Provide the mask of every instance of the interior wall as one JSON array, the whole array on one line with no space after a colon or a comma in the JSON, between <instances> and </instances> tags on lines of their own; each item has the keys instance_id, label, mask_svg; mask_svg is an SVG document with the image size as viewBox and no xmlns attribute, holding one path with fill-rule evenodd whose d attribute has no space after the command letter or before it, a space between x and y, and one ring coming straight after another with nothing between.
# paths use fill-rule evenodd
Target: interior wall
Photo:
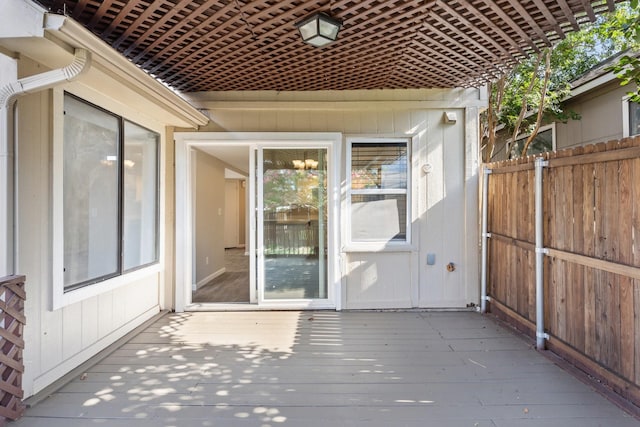
<instances>
[{"instance_id":1,"label":"interior wall","mask_svg":"<svg viewBox=\"0 0 640 427\"><path fill-rule=\"evenodd\" d=\"M238 211L239 222L238 224L239 228L238 233L240 246L247 247L246 237L247 219L246 196L247 198L246 180L239 180L238 202L239 212Z\"/></svg>"},{"instance_id":2,"label":"interior wall","mask_svg":"<svg viewBox=\"0 0 640 427\"><path fill-rule=\"evenodd\" d=\"M164 126L138 113L145 105L129 106L117 100L118 86L113 87L109 97L83 84L81 80L57 88L22 96L17 100L17 219L16 223L17 243L17 272L26 275L26 314L23 388L27 397L41 390L139 325L159 312L164 274L161 267L165 249L160 242L160 270L143 277L124 278L122 284L117 288L52 311L51 305L53 288L52 262L56 242L52 241L53 222L52 177L54 173L52 164L53 146L63 142L53 139L52 128L62 121L62 112L54 109L54 100L66 90L108 110L132 120L163 135ZM47 70L23 56L19 62L20 76L33 75ZM164 203L162 168L161 167L160 204ZM164 135L160 143L160 152L166 151ZM164 221L164 209L161 208L160 221Z\"/></svg>"},{"instance_id":3,"label":"interior wall","mask_svg":"<svg viewBox=\"0 0 640 427\"><path fill-rule=\"evenodd\" d=\"M196 163L195 168L194 220L195 240L194 269L194 279L196 286L201 286L224 272L224 239L225 179L224 173L225 164L218 159L200 151L194 150Z\"/></svg>"},{"instance_id":4,"label":"interior wall","mask_svg":"<svg viewBox=\"0 0 640 427\"><path fill-rule=\"evenodd\" d=\"M225 247L245 247L246 209L246 180L240 179L232 179L226 178L226 195L225 218L225 232L229 234L225 238ZM229 215L233 215L233 218L229 218ZM233 226L233 230L229 229Z\"/></svg>"},{"instance_id":5,"label":"interior wall","mask_svg":"<svg viewBox=\"0 0 640 427\"><path fill-rule=\"evenodd\" d=\"M236 179L225 179L225 207L224 218L225 224L224 228L225 238L225 248L234 248L238 246L239 242L239 225L240 221L239 214L239 203L238 199L239 187L239 181Z\"/></svg>"}]
</instances>

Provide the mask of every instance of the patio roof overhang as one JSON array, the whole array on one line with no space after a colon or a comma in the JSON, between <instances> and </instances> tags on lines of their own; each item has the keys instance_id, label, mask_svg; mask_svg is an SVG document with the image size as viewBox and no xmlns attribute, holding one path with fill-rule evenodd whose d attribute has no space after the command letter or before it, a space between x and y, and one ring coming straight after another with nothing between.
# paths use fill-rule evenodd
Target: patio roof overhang
<instances>
[{"instance_id":1,"label":"patio roof overhang","mask_svg":"<svg viewBox=\"0 0 640 427\"><path fill-rule=\"evenodd\" d=\"M597 14L614 9L617 0L350 0L269 0L259 1L237 0L39 0L41 4L53 12L68 14L152 76L181 92L266 90L289 91L473 87L482 85L503 73L526 54L538 51L579 28L582 23L596 20ZM323 11L344 22L337 41L322 48L310 46L301 40L295 24L316 11Z\"/></svg>"}]
</instances>

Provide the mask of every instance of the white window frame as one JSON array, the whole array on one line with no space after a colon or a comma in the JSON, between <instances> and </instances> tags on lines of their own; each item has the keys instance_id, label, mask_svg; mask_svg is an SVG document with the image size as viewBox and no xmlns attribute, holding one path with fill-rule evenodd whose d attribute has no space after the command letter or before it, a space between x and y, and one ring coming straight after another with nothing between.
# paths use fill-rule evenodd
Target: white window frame
<instances>
[{"instance_id":1,"label":"white window frame","mask_svg":"<svg viewBox=\"0 0 640 427\"><path fill-rule=\"evenodd\" d=\"M68 93L90 104L99 105L89 96L59 89L53 89L53 137L52 160L52 225L51 242L52 290L50 302L50 307L52 311L116 289L122 286L157 275L162 271L164 254L162 242L164 238L162 230L162 224L164 220L162 212L163 198L162 189L163 139L162 134L154 130L159 135L157 151L157 193L156 200L158 204L157 219L157 260L153 263L126 271L122 271L119 275L72 290L65 291L64 280L64 199L63 189L64 185L64 96ZM122 124L126 121L144 127L135 120L130 119L126 114L115 114L122 118ZM99 107L112 112L113 108Z\"/></svg>"},{"instance_id":2,"label":"white window frame","mask_svg":"<svg viewBox=\"0 0 640 427\"><path fill-rule=\"evenodd\" d=\"M627 95L622 98L622 117L623 131L622 136L625 138L637 135L635 134L631 134L630 127L631 123L630 122L630 103L633 102L628 95Z\"/></svg>"},{"instance_id":3,"label":"white window frame","mask_svg":"<svg viewBox=\"0 0 640 427\"><path fill-rule=\"evenodd\" d=\"M354 252L405 251L413 249L412 242L412 170L413 138L409 137L404 138L384 137L375 136L377 137L349 137L346 139L345 174L346 182L344 220L344 237L345 245L342 251L349 252ZM407 178L406 189L406 239L403 241L396 240L384 241L353 241L351 230L352 213L351 206L351 197L353 193L351 175L352 149L353 143L397 143L399 142L406 143L407 149ZM371 194L385 194L384 190L374 190ZM391 194L399 194L398 190L392 190ZM363 193L357 192L354 194L361 194Z\"/></svg>"}]
</instances>

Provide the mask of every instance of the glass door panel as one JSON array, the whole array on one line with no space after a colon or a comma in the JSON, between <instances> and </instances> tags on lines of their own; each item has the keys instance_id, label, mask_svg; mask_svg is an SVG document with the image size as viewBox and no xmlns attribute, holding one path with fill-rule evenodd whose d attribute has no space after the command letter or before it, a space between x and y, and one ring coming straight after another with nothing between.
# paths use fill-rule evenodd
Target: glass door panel
<instances>
[{"instance_id":1,"label":"glass door panel","mask_svg":"<svg viewBox=\"0 0 640 427\"><path fill-rule=\"evenodd\" d=\"M261 286L263 300L327 299L327 161L327 149L310 149L288 148L270 149L264 148L262 152L262 182L261 213L262 231L261 235L263 278Z\"/></svg>"}]
</instances>

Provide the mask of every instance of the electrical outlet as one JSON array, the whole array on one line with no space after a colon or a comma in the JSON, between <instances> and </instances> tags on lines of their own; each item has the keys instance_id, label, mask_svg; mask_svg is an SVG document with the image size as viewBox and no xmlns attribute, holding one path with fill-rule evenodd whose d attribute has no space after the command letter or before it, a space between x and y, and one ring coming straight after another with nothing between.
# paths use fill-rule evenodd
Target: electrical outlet
<instances>
[{"instance_id":1,"label":"electrical outlet","mask_svg":"<svg viewBox=\"0 0 640 427\"><path fill-rule=\"evenodd\" d=\"M205 262L207 266L209 263L209 257L207 257L209 256L205 257Z\"/></svg>"}]
</instances>

